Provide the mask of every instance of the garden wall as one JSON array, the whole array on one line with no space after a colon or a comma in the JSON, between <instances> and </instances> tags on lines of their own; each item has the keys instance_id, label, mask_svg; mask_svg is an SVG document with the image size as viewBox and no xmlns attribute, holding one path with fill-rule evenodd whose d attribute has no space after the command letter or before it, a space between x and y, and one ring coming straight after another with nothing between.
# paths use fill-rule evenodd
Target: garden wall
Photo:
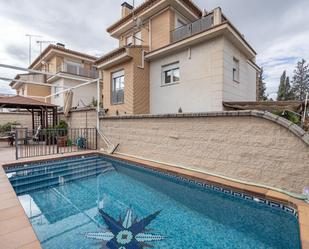
<instances>
[{"instance_id":1,"label":"garden wall","mask_svg":"<svg viewBox=\"0 0 309 249\"><path fill-rule=\"evenodd\" d=\"M59 113L58 119L60 120L62 119L66 121L69 125L70 128L95 128L96 126L96 110L93 108L82 108L84 109L71 110L69 114L69 117L64 117L63 113Z\"/></svg>"},{"instance_id":2,"label":"garden wall","mask_svg":"<svg viewBox=\"0 0 309 249\"><path fill-rule=\"evenodd\" d=\"M0 125L3 125L9 122L16 122L20 123L23 127L27 128L32 129L32 117L30 113L22 112L0 112Z\"/></svg>"},{"instance_id":3,"label":"garden wall","mask_svg":"<svg viewBox=\"0 0 309 249\"><path fill-rule=\"evenodd\" d=\"M284 119L271 114L258 111L241 111L239 112L227 112L192 114L158 115L149 115L105 117L100 120L101 130L113 143L120 143L117 152L170 164L193 168L207 172L237 179L279 188L294 192L301 193L304 187L309 185L309 135L297 126Z\"/></svg>"}]
</instances>

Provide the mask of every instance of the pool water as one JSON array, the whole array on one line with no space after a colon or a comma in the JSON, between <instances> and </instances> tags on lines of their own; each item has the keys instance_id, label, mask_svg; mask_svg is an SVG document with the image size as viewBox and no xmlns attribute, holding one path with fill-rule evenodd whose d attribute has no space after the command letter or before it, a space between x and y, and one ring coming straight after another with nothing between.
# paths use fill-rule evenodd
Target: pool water
<instances>
[{"instance_id":1,"label":"pool water","mask_svg":"<svg viewBox=\"0 0 309 249\"><path fill-rule=\"evenodd\" d=\"M99 156L91 156L83 158L71 158L59 161L54 161L28 165L6 171L13 186L43 247L47 249L72 248L118 248L122 249L143 248L147 247L172 249L189 248L195 249L207 248L212 249L237 248L272 249L270 248L287 249L301 248L298 221L295 215L276 207L221 192L165 174L112 159Z\"/></svg>"}]
</instances>

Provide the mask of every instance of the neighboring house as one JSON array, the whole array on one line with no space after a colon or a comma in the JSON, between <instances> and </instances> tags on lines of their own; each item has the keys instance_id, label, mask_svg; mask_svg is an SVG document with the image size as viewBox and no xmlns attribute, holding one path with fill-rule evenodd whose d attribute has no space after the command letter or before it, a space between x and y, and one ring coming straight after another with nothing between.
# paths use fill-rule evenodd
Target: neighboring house
<instances>
[{"instance_id":1,"label":"neighboring house","mask_svg":"<svg viewBox=\"0 0 309 249\"><path fill-rule=\"evenodd\" d=\"M256 53L244 38L242 34L232 25L222 13L219 7L210 12L202 11L190 0L147 0L135 9L126 2L122 4L122 18L109 27L107 31L112 37L119 40L119 48L114 50L98 59L96 63L103 76L103 106L107 111L107 115L138 114L152 113L151 114L187 112L220 111L224 109L222 101L256 101L257 75L259 68L255 63Z\"/></svg>"},{"instance_id":2,"label":"neighboring house","mask_svg":"<svg viewBox=\"0 0 309 249\"><path fill-rule=\"evenodd\" d=\"M16 94L21 96L28 97L35 99L39 101L45 101L44 97L48 95L50 95L50 87L31 84L27 84L20 82L14 82L14 81L10 83L10 85L12 89L16 90ZM25 81L38 82L42 83L46 82L46 76L38 74L28 73L30 74L19 74L14 78L17 80ZM50 103L50 99L47 99L48 103Z\"/></svg>"},{"instance_id":3,"label":"neighboring house","mask_svg":"<svg viewBox=\"0 0 309 249\"><path fill-rule=\"evenodd\" d=\"M46 86L42 86L11 81L11 87L16 90L16 93L23 96L32 97L41 101L45 101L44 97L83 83L83 82L78 79L84 79L89 80L98 78L99 76L98 72L94 66L94 63L97 58L83 53L67 49L63 45L57 44L59 45L49 45L34 61L29 67L30 69L39 70L58 74L55 76L49 76L29 73L29 74L18 74L15 79L51 84L50 87ZM75 107L79 106L80 107L91 104L93 100L97 98L97 86L95 83L79 88L73 89L73 101L72 106ZM63 107L64 103L64 94L59 94L47 99L47 101L60 107ZM73 80L63 78L62 75L69 75L77 79Z\"/></svg>"}]
</instances>

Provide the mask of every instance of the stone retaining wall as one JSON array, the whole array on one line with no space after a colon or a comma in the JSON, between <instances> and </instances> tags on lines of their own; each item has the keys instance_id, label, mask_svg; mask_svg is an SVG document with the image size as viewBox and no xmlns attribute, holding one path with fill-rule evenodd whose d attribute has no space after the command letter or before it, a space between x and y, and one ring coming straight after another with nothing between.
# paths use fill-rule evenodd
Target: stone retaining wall
<instances>
[{"instance_id":1,"label":"stone retaining wall","mask_svg":"<svg viewBox=\"0 0 309 249\"><path fill-rule=\"evenodd\" d=\"M147 159L154 160L169 164L175 164L193 168L220 175L237 179L279 188L294 192L301 193L304 187L309 185L309 135L297 126L286 120L272 114L258 111L242 111L238 112L230 112L187 114L159 115L146 115L114 117L105 117L100 120L101 129L108 138L114 143L119 143L118 152Z\"/></svg>"}]
</instances>

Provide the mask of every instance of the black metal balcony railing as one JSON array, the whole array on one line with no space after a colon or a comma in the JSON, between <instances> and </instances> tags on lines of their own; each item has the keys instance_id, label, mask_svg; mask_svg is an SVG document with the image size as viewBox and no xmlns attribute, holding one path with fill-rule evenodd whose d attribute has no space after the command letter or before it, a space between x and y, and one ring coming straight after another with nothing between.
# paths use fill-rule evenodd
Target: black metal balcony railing
<instances>
[{"instance_id":1,"label":"black metal balcony railing","mask_svg":"<svg viewBox=\"0 0 309 249\"><path fill-rule=\"evenodd\" d=\"M207 30L211 28L213 25L213 13L195 21L184 26L178 28L172 31L171 32L171 37L172 43L175 42L182 40L191 36Z\"/></svg>"}]
</instances>

